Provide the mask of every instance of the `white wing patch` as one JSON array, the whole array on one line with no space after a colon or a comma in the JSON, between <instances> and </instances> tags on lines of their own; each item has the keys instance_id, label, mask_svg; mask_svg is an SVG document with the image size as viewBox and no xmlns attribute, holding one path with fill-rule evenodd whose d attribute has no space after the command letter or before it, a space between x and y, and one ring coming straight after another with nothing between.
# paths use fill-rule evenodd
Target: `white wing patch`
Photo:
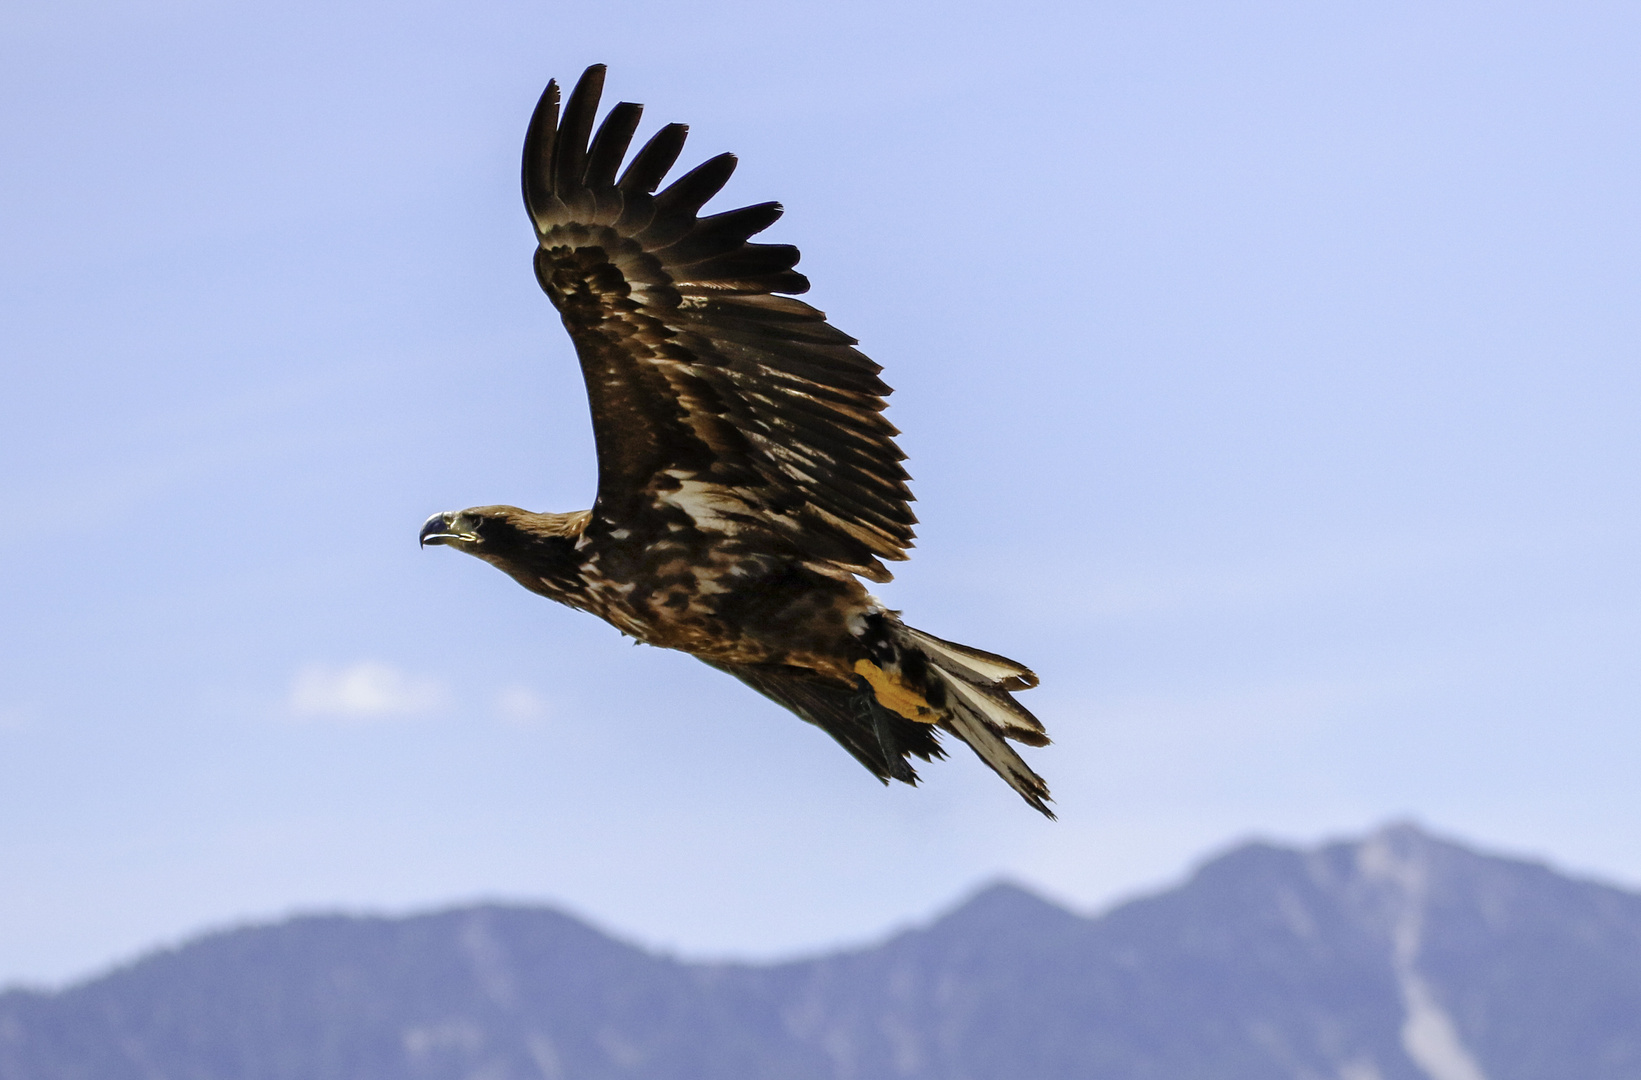
<instances>
[{"instance_id":1,"label":"white wing patch","mask_svg":"<svg viewBox=\"0 0 1641 1080\"><path fill-rule=\"evenodd\" d=\"M751 511L744 499L729 488L714 482L686 478L689 474L673 470L666 473L681 483L677 490L658 493L657 502L678 508L688 515L696 527L725 535L732 535L740 531L741 522L751 515Z\"/></svg>"}]
</instances>

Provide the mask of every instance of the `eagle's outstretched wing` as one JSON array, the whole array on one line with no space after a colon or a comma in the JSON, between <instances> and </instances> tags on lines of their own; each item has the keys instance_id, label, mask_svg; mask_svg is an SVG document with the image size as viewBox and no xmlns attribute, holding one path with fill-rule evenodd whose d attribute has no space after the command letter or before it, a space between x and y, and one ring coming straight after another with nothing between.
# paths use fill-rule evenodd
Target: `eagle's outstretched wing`
<instances>
[{"instance_id":1,"label":"eagle's outstretched wing","mask_svg":"<svg viewBox=\"0 0 1641 1080\"><path fill-rule=\"evenodd\" d=\"M808 279L792 269L800 255L794 246L747 243L781 216L781 206L770 202L700 218L698 211L727 182L737 161L730 153L716 156L654 193L681 151L687 129L676 123L660 129L616 178L639 120L641 105L615 105L592 134L606 69L600 64L586 70L559 115L559 88L550 82L532 117L524 148L523 195L539 239L535 271L574 341L589 393L600 478L593 514L613 528L660 501L686 509L700 528L734 534L762 532L785 538L807 560L883 582L891 576L879 559L902 560L913 539L910 494L894 427L881 415L889 389L878 377L880 367L853 347L856 340L827 324L823 313L789 295L807 291Z\"/></svg>"}]
</instances>

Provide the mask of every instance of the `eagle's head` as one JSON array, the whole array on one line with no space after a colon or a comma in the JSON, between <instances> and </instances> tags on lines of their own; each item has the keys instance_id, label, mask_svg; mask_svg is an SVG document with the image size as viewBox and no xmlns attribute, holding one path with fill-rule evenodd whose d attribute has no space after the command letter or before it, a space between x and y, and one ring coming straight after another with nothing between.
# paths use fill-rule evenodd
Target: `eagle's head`
<instances>
[{"instance_id":1,"label":"eagle's head","mask_svg":"<svg viewBox=\"0 0 1641 1080\"><path fill-rule=\"evenodd\" d=\"M576 542L591 517L588 511L570 514L536 513L503 504L435 514L424 523L419 536L421 546L442 545L461 550L507 573L527 589L577 607L580 588Z\"/></svg>"},{"instance_id":2,"label":"eagle's head","mask_svg":"<svg viewBox=\"0 0 1641 1080\"><path fill-rule=\"evenodd\" d=\"M503 520L503 516L495 513L500 507L484 507L457 511L437 513L428 518L420 531L419 540L421 546L436 545L447 545L472 554L480 554L487 542L495 539L498 524Z\"/></svg>"},{"instance_id":3,"label":"eagle's head","mask_svg":"<svg viewBox=\"0 0 1641 1080\"><path fill-rule=\"evenodd\" d=\"M568 514L535 513L510 506L496 505L433 514L424 524L418 538L423 547L432 544L450 546L482 558L500 559L531 548L544 541L576 537L587 522L588 513Z\"/></svg>"}]
</instances>

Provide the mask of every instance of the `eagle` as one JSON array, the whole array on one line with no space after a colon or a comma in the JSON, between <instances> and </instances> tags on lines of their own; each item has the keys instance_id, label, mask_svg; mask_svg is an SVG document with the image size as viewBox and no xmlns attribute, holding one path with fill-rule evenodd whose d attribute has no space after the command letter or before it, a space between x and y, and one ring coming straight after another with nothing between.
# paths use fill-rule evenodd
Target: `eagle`
<instances>
[{"instance_id":1,"label":"eagle","mask_svg":"<svg viewBox=\"0 0 1641 1080\"><path fill-rule=\"evenodd\" d=\"M728 674L826 732L882 781L918 782L909 758L942 759L941 730L965 742L1032 807L1053 819L1047 785L1008 744L1047 745L1044 727L1013 695L1039 683L1022 663L913 629L862 585L891 580L883 561L904 560L914 538L910 491L895 428L883 415L890 389L853 339L796 296L809 289L795 246L750 242L783 214L771 201L702 217L700 210L728 182L738 160L729 152L711 158L660 188L686 143L686 125L664 125L627 161L643 107L618 102L595 128L606 68L587 68L562 107L557 82L548 82L528 126L523 148L522 196L537 239L534 272L572 339L589 397L598 468L596 497L590 510L553 514L497 504L432 515L421 529L420 543L453 547L491 564L534 593L600 617L640 643L683 651Z\"/></svg>"}]
</instances>

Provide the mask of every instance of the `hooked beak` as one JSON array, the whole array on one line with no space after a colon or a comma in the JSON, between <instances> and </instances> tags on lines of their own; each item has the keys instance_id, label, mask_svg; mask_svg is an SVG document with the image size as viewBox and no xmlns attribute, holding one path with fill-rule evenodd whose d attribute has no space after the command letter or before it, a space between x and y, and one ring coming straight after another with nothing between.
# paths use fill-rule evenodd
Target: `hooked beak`
<instances>
[{"instance_id":1,"label":"hooked beak","mask_svg":"<svg viewBox=\"0 0 1641 1080\"><path fill-rule=\"evenodd\" d=\"M423 547L430 545L447 545L454 541L476 539L476 536L452 531L457 514L447 512L432 515L424 524L419 535L419 544Z\"/></svg>"}]
</instances>

